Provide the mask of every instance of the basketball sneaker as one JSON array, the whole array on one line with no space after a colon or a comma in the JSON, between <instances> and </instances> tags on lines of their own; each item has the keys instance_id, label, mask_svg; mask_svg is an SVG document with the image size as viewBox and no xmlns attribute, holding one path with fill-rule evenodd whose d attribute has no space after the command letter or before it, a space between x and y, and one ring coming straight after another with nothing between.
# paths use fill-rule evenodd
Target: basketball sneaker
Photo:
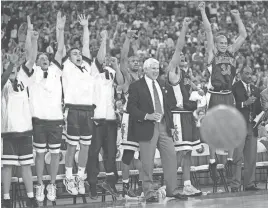
<instances>
[{"instance_id":1,"label":"basketball sneaker","mask_svg":"<svg viewBox=\"0 0 268 208\"><path fill-rule=\"evenodd\" d=\"M132 197L136 197L136 195L133 190L129 185L129 183L123 183L123 191L122 195L123 197L127 196Z\"/></svg>"},{"instance_id":2,"label":"basketball sneaker","mask_svg":"<svg viewBox=\"0 0 268 208\"><path fill-rule=\"evenodd\" d=\"M35 208L39 207L39 205L37 200L34 196L33 198L28 198L26 202L26 207L29 208Z\"/></svg>"},{"instance_id":3,"label":"basketball sneaker","mask_svg":"<svg viewBox=\"0 0 268 208\"><path fill-rule=\"evenodd\" d=\"M40 202L43 202L45 197L44 191L45 187L43 184L39 184L35 186L36 190L36 200Z\"/></svg>"},{"instance_id":4,"label":"basketball sneaker","mask_svg":"<svg viewBox=\"0 0 268 208\"><path fill-rule=\"evenodd\" d=\"M55 184L50 183L46 188L47 190L47 196L48 200L53 201L57 200L56 199L56 189L57 189Z\"/></svg>"},{"instance_id":5,"label":"basketball sneaker","mask_svg":"<svg viewBox=\"0 0 268 208\"><path fill-rule=\"evenodd\" d=\"M12 206L11 199L2 199L1 203L1 207L4 208L12 208Z\"/></svg>"},{"instance_id":6,"label":"basketball sneaker","mask_svg":"<svg viewBox=\"0 0 268 208\"><path fill-rule=\"evenodd\" d=\"M75 179L71 178L72 179L65 178L63 181L63 183L65 186L68 193L72 195L78 195L78 190Z\"/></svg>"},{"instance_id":7,"label":"basketball sneaker","mask_svg":"<svg viewBox=\"0 0 268 208\"><path fill-rule=\"evenodd\" d=\"M202 195L202 192L194 187L193 185L186 185L185 187L184 185L183 191L182 195L183 193L183 195L191 197L192 196L198 196Z\"/></svg>"},{"instance_id":8,"label":"basketball sneaker","mask_svg":"<svg viewBox=\"0 0 268 208\"><path fill-rule=\"evenodd\" d=\"M74 179L76 179L77 189L78 187L78 193L84 195L85 193L85 184L84 179L78 176Z\"/></svg>"}]
</instances>

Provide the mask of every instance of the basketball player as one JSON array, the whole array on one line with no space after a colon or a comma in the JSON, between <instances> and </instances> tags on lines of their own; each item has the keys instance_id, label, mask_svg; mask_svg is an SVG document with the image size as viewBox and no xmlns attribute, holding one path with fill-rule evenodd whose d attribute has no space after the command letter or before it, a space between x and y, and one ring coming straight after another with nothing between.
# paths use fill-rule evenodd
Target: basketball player
<instances>
[{"instance_id":1,"label":"basketball player","mask_svg":"<svg viewBox=\"0 0 268 208\"><path fill-rule=\"evenodd\" d=\"M128 120L128 114L124 112L122 126L124 126L126 132L125 133L126 137L122 141L121 145L123 149L122 164L123 168L122 169L123 191L123 197L126 195L130 197L135 197L136 195L133 191L129 185L129 177L130 165L133 160L135 152L139 151L139 143L135 141L135 138L133 138L131 132L128 131L128 126L131 125L131 121ZM139 79L141 76L139 69L140 67L139 62L139 58L135 55L128 58L130 43L134 41L135 36L135 31L131 30L132 31L128 31L121 53L120 69L124 76L125 83L121 87L126 100L125 109L126 112L126 109L128 94L128 89L130 84L135 81ZM137 195L139 195L142 193L142 179L141 172L142 165L140 160L135 160L136 167L139 171L140 175L139 174L139 179Z\"/></svg>"},{"instance_id":2,"label":"basketball player","mask_svg":"<svg viewBox=\"0 0 268 208\"><path fill-rule=\"evenodd\" d=\"M99 73L98 69L101 65L98 61L98 57L92 64L89 48L89 41L88 18L83 15L79 16L80 23L83 27L83 45L82 52L77 48L73 48L69 50L68 59L63 64L62 82L64 95L65 110L65 114L67 130L67 138L66 167L66 177L63 181L67 191L72 195L85 194L84 180L85 178L85 168L87 163L89 146L91 142L93 123L92 118L94 114L94 109L95 107L93 98L95 75ZM76 177L73 176L73 164L76 148L79 143L80 149L78 159L78 172ZM100 48L98 53L102 53Z\"/></svg>"},{"instance_id":3,"label":"basketball player","mask_svg":"<svg viewBox=\"0 0 268 208\"><path fill-rule=\"evenodd\" d=\"M102 187L115 197L118 197L118 194L115 185L117 181L117 175L115 175L116 169L117 136L117 122L115 112L115 84L123 84L124 82L122 73L120 71L116 57L111 57L106 59L106 66L103 67L101 73L96 77L95 82L95 96L94 100L96 107L94 114L93 134L90 155L88 161L89 185L90 183L91 198L96 200L97 196L96 188L97 182L98 169L96 168L99 155L101 147L103 149L104 161L104 165L106 172L106 181L103 182ZM108 36L107 31L102 31L103 43L102 45L104 49L102 54L104 58L106 54L106 43Z\"/></svg>"},{"instance_id":4,"label":"basketball player","mask_svg":"<svg viewBox=\"0 0 268 208\"><path fill-rule=\"evenodd\" d=\"M55 182L58 171L59 163L59 156L62 138L63 123L62 100L62 86L61 81L62 67L61 65L63 56L64 40L64 28L66 17L61 15L61 11L57 13L57 27L58 33L57 38L58 48L54 59L50 64L48 56L43 52L38 55L36 64L34 67L34 84L29 87L30 106L31 108L33 120L33 145L36 151L36 159L35 163L38 183L36 186L36 198L40 203L45 199L44 191L45 187L42 180L44 167L44 159L47 146L51 155L51 161L50 165L51 177L50 184L47 185L47 199L51 201L56 201L56 186ZM28 17L28 25L31 25L30 20Z\"/></svg>"},{"instance_id":5,"label":"basketball player","mask_svg":"<svg viewBox=\"0 0 268 208\"><path fill-rule=\"evenodd\" d=\"M188 27L191 22L191 18L185 18L183 24L181 32L177 42L176 50L168 67L168 77L169 83L173 86L173 90L176 98L177 108L172 111L173 115L173 119L175 130L173 134L174 145L177 153L177 159L178 167L182 166L183 176L184 183L183 194L187 196L198 196L202 194L202 192L198 190L191 184L190 177L191 157L191 153L193 149L199 149L201 144L200 140L198 137L197 130L193 113L197 108L197 102L189 100L192 89L191 82L190 78L187 73L182 69L185 64L185 56L181 52L185 44L185 37Z\"/></svg>"},{"instance_id":6,"label":"basketball player","mask_svg":"<svg viewBox=\"0 0 268 208\"><path fill-rule=\"evenodd\" d=\"M27 207L39 207L39 206L34 196L31 166L34 162L33 158L32 125L32 120L27 91L27 87L32 83L33 66L37 56L37 46L38 32L28 30L27 32L30 37L32 49L27 61L21 66L19 71L15 70L14 72L9 71L9 78L6 82L2 90L1 107L1 113L2 117L1 126L1 136L3 139L3 149L1 160L3 166L2 170L3 196L2 207L10 208L12 207L9 193L11 184L12 174L12 166L20 166L23 180L26 190L28 199L26 203ZM0 81L4 81L2 77Z\"/></svg>"},{"instance_id":7,"label":"basketball player","mask_svg":"<svg viewBox=\"0 0 268 208\"><path fill-rule=\"evenodd\" d=\"M208 68L210 73L210 77L207 96L209 101L208 102L208 108L211 108L219 104L223 104L227 105L234 106L234 98L232 92L232 84L236 74L236 61L234 55L235 52L238 51L244 42L247 36L246 30L242 21L239 14L239 10L230 10L235 19L238 26L239 32L239 36L236 40L235 43L229 46L228 45L226 36L222 35L218 35L215 37L213 37L211 26L206 15L205 8L205 2L200 2L199 7L203 21L208 43L207 42L208 64ZM215 149L210 148L210 153L211 157L210 162L210 171L212 179L214 182L218 180L217 171L216 172L217 164L215 158ZM233 150L229 150L228 160L227 163L227 167L232 167L232 160Z\"/></svg>"}]
</instances>

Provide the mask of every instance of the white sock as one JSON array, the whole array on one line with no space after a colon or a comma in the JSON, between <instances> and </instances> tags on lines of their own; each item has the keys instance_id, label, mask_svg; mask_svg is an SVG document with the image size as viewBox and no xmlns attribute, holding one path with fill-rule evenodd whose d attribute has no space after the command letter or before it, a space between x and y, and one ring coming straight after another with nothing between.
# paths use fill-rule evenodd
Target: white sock
<instances>
[{"instance_id":1,"label":"white sock","mask_svg":"<svg viewBox=\"0 0 268 208\"><path fill-rule=\"evenodd\" d=\"M66 171L66 173L65 174L67 179L69 179L73 178L72 167L65 167Z\"/></svg>"},{"instance_id":2,"label":"white sock","mask_svg":"<svg viewBox=\"0 0 268 208\"><path fill-rule=\"evenodd\" d=\"M210 159L210 163L212 164L216 162L216 160L214 159Z\"/></svg>"},{"instance_id":3,"label":"white sock","mask_svg":"<svg viewBox=\"0 0 268 208\"><path fill-rule=\"evenodd\" d=\"M106 175L114 175L114 173L112 172L110 173L106 173Z\"/></svg>"},{"instance_id":4,"label":"white sock","mask_svg":"<svg viewBox=\"0 0 268 208\"><path fill-rule=\"evenodd\" d=\"M227 158L227 160L232 161L233 161L233 158Z\"/></svg>"},{"instance_id":5,"label":"white sock","mask_svg":"<svg viewBox=\"0 0 268 208\"><path fill-rule=\"evenodd\" d=\"M125 179L127 180L122 180L123 183L129 183L129 179Z\"/></svg>"},{"instance_id":6,"label":"white sock","mask_svg":"<svg viewBox=\"0 0 268 208\"><path fill-rule=\"evenodd\" d=\"M10 194L8 193L9 194L4 194L4 196L3 196L5 200L10 199Z\"/></svg>"},{"instance_id":7,"label":"white sock","mask_svg":"<svg viewBox=\"0 0 268 208\"><path fill-rule=\"evenodd\" d=\"M78 177L83 178L85 173L85 167L78 167L78 174L77 172Z\"/></svg>"},{"instance_id":8,"label":"white sock","mask_svg":"<svg viewBox=\"0 0 268 208\"><path fill-rule=\"evenodd\" d=\"M34 197L34 193L32 192L28 192L30 193L27 193L28 198L33 198Z\"/></svg>"},{"instance_id":9,"label":"white sock","mask_svg":"<svg viewBox=\"0 0 268 208\"><path fill-rule=\"evenodd\" d=\"M185 181L184 182L184 186L190 186L191 185L191 181L189 180Z\"/></svg>"}]
</instances>

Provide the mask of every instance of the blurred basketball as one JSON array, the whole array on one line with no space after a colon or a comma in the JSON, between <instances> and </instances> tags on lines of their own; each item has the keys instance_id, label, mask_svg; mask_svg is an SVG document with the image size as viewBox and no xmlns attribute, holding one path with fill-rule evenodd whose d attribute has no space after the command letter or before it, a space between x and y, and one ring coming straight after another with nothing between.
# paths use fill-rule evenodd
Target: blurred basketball
<instances>
[{"instance_id":1,"label":"blurred basketball","mask_svg":"<svg viewBox=\"0 0 268 208\"><path fill-rule=\"evenodd\" d=\"M218 105L208 111L206 115L202 121L200 131L202 139L205 142L212 148L227 149L225 150L233 149L237 147L245 140L247 132L246 122L243 116L236 108L224 105Z\"/></svg>"}]
</instances>

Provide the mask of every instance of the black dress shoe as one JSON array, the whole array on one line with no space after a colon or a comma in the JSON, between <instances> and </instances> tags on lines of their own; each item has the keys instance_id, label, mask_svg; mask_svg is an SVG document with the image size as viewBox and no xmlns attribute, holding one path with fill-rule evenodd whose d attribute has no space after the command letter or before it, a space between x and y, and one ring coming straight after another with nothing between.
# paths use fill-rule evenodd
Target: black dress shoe
<instances>
[{"instance_id":1,"label":"black dress shoe","mask_svg":"<svg viewBox=\"0 0 268 208\"><path fill-rule=\"evenodd\" d=\"M159 201L158 197L154 196L149 197L151 198L146 199L146 202L149 203L158 203Z\"/></svg>"},{"instance_id":2,"label":"black dress shoe","mask_svg":"<svg viewBox=\"0 0 268 208\"><path fill-rule=\"evenodd\" d=\"M246 186L245 191L260 191L261 189L253 185L249 187L247 187Z\"/></svg>"},{"instance_id":3,"label":"black dress shoe","mask_svg":"<svg viewBox=\"0 0 268 208\"><path fill-rule=\"evenodd\" d=\"M184 200L188 200L188 197L184 195L182 195L179 193L176 194L171 197L173 197L177 199Z\"/></svg>"},{"instance_id":4,"label":"black dress shoe","mask_svg":"<svg viewBox=\"0 0 268 208\"><path fill-rule=\"evenodd\" d=\"M239 188L233 187L232 186L231 191L232 193L239 192Z\"/></svg>"}]
</instances>

